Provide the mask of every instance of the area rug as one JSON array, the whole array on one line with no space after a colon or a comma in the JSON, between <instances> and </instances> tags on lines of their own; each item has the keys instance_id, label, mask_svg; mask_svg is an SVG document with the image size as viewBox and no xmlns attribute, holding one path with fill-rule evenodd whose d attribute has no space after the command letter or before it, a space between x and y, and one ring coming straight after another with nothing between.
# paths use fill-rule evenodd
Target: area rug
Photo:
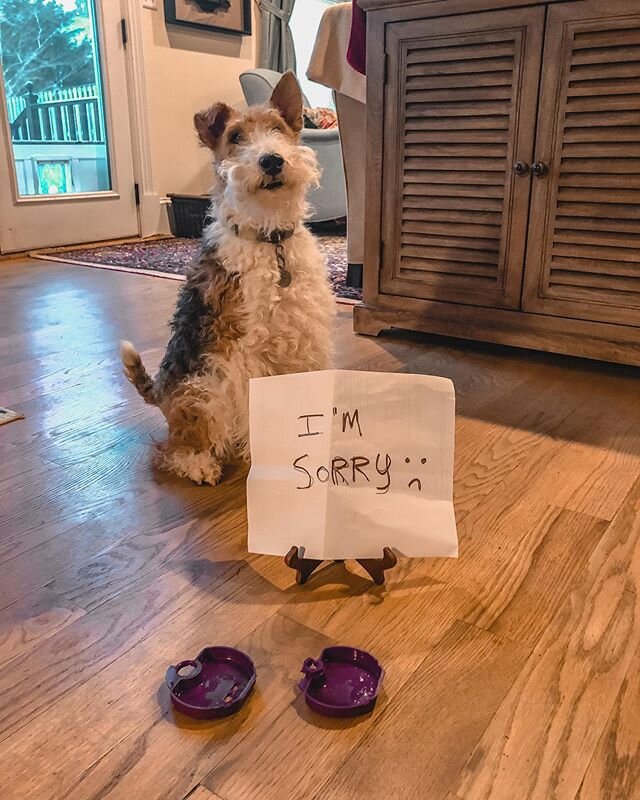
<instances>
[{"instance_id":1,"label":"area rug","mask_svg":"<svg viewBox=\"0 0 640 800\"><path fill-rule=\"evenodd\" d=\"M183 279L187 268L198 252L200 244L198 239L170 238L140 241L85 248L56 249L55 251L40 251L29 254L35 258L75 263L85 266L93 266L177 279ZM347 260L345 235L329 235L317 234L317 239L326 258L330 282L338 300L352 303L361 300L362 295L361 290L346 286Z\"/></svg>"}]
</instances>

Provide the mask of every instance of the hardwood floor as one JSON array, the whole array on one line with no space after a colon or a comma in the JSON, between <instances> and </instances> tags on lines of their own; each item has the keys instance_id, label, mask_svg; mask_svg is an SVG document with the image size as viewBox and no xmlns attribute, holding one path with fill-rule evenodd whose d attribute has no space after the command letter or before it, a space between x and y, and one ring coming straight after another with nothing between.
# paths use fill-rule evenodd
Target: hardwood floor
<instances>
[{"instance_id":1,"label":"hardwood floor","mask_svg":"<svg viewBox=\"0 0 640 800\"><path fill-rule=\"evenodd\" d=\"M163 431L159 413L143 404L121 376L116 344L123 335L137 343L149 365L158 364L177 287L173 281L54 263L0 262L0 404L24 412L26 419L0 427L0 779L2 800L351 800L632 800L640 797L640 589L640 370L418 336L372 339L353 335L350 308L341 305L335 333L339 367L440 374L455 381L458 407L455 493L460 542L459 560L401 560L384 589L372 586L355 567L328 566L301 588L278 559L246 554L245 469L237 466L217 489L153 474L149 466L150 440ZM165 667L214 643L237 645L250 653L259 670L256 692L240 714L223 722L196 722L172 713L163 681ZM332 641L370 648L387 668L385 690L371 718L334 722L312 715L294 689L300 664Z\"/></svg>"}]
</instances>

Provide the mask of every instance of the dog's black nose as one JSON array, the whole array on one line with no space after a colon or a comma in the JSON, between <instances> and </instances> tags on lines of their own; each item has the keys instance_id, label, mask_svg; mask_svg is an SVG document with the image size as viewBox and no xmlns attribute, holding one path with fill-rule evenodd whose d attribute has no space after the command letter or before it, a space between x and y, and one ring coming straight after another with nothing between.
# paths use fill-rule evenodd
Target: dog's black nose
<instances>
[{"instance_id":1,"label":"dog's black nose","mask_svg":"<svg viewBox=\"0 0 640 800\"><path fill-rule=\"evenodd\" d=\"M274 177L281 173L284 164L284 160L280 154L273 153L263 155L259 160L259 165L265 174Z\"/></svg>"}]
</instances>

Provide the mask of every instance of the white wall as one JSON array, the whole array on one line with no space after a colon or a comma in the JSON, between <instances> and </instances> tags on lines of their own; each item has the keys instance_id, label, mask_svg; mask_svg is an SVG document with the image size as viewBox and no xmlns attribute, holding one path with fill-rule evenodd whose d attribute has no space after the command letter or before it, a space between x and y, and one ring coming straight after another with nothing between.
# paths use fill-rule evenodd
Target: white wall
<instances>
[{"instance_id":1,"label":"white wall","mask_svg":"<svg viewBox=\"0 0 640 800\"><path fill-rule=\"evenodd\" d=\"M143 49L148 105L148 116L154 190L161 197L170 192L196 194L207 192L210 184L211 170L206 150L199 146L193 127L193 114L218 100L237 106L244 105L239 79L240 72L255 67L256 19L253 20L253 36L245 37L173 26L167 30L164 19L163 2L159 0L157 11L141 9Z\"/></svg>"}]
</instances>

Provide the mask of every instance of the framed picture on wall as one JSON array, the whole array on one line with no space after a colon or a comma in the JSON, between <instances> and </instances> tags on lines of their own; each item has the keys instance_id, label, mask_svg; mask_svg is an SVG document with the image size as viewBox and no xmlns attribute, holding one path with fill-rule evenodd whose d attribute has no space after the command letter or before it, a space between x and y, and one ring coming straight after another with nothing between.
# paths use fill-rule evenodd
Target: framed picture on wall
<instances>
[{"instance_id":1,"label":"framed picture on wall","mask_svg":"<svg viewBox=\"0 0 640 800\"><path fill-rule=\"evenodd\" d=\"M168 24L181 25L199 29L222 32L239 35L251 35L251 0L164 0L165 10L165 19Z\"/></svg>"}]
</instances>

